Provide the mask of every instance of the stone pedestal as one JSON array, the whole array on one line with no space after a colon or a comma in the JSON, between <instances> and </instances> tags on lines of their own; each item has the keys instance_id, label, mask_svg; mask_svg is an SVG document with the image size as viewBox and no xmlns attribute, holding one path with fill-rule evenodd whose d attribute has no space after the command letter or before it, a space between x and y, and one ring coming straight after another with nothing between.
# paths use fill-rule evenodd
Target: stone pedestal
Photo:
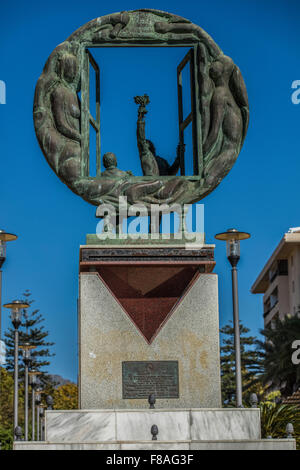
<instances>
[{"instance_id":1,"label":"stone pedestal","mask_svg":"<svg viewBox=\"0 0 300 470\"><path fill-rule=\"evenodd\" d=\"M260 409L156 409L154 410L112 410L46 411L45 434L45 442L27 442L15 441L14 450L164 450L189 450L193 451L202 450L295 450L295 439L260 439ZM154 423L158 429L157 441L152 440L151 428Z\"/></svg>"},{"instance_id":2,"label":"stone pedestal","mask_svg":"<svg viewBox=\"0 0 300 470\"><path fill-rule=\"evenodd\" d=\"M213 254L214 247L210 245L195 248L187 247L181 242L141 246L139 242L116 242L105 245L88 245L80 247L79 343L80 410L64 411L46 411L45 428L45 442L14 442L14 450L175 450L295 450L295 439L261 439L260 409L221 409L218 299L218 279L212 272L215 264ZM156 409L150 409L147 399L150 392L156 396ZM152 440L151 428L155 424L158 429L157 440ZM95 237L89 237L90 243L95 242Z\"/></svg>"},{"instance_id":3,"label":"stone pedestal","mask_svg":"<svg viewBox=\"0 0 300 470\"><path fill-rule=\"evenodd\" d=\"M147 399L150 393L156 394L158 408L216 408L221 406L219 337L218 298L218 278L211 272L215 264L213 254L214 247L208 244L194 250L179 244L148 246L126 242L125 244L81 246L80 251L80 286L79 307L80 409L87 409L134 409L147 407Z\"/></svg>"},{"instance_id":4,"label":"stone pedestal","mask_svg":"<svg viewBox=\"0 0 300 470\"><path fill-rule=\"evenodd\" d=\"M55 442L101 442L120 441L125 442L148 441L152 439L151 430L152 425L157 425L159 433L157 437L159 441L188 441L251 440L257 440L261 438L260 429L260 409L227 409L176 409L132 410L108 410L50 411L46 412L46 432L45 437L46 441Z\"/></svg>"}]
</instances>

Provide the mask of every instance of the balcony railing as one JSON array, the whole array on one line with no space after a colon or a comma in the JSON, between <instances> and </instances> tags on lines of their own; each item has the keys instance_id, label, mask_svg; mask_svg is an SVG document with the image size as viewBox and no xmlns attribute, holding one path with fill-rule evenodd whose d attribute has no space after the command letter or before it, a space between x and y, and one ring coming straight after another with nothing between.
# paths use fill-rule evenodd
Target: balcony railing
<instances>
[{"instance_id":1,"label":"balcony railing","mask_svg":"<svg viewBox=\"0 0 300 470\"><path fill-rule=\"evenodd\" d=\"M267 311L263 313L263 317L265 318L274 308L278 303L278 299L272 306L273 307L270 307Z\"/></svg>"}]
</instances>

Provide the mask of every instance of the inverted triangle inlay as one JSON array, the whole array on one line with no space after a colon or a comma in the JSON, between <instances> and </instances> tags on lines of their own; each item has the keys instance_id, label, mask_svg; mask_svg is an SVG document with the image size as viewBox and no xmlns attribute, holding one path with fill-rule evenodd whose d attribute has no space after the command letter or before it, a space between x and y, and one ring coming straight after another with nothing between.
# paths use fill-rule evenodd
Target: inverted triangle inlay
<instances>
[{"instance_id":1,"label":"inverted triangle inlay","mask_svg":"<svg viewBox=\"0 0 300 470\"><path fill-rule=\"evenodd\" d=\"M197 267L155 266L115 266L104 266L99 269L98 273L100 277L108 287L113 295L121 305L131 320L149 344L151 343L162 327L174 312L180 303L187 291L194 281L198 274Z\"/></svg>"}]
</instances>

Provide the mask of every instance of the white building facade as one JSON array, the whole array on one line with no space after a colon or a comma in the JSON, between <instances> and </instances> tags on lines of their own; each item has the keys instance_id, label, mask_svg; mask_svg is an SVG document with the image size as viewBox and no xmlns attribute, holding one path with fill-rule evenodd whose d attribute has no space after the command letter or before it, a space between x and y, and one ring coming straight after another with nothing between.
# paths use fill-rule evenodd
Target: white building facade
<instances>
[{"instance_id":1,"label":"white building facade","mask_svg":"<svg viewBox=\"0 0 300 470\"><path fill-rule=\"evenodd\" d=\"M294 315L300 311L300 228L295 228L288 231L284 236L265 265L251 288L251 292L255 294L263 294L263 307L264 323L265 327L271 326L276 318L283 319L287 314Z\"/></svg>"}]
</instances>

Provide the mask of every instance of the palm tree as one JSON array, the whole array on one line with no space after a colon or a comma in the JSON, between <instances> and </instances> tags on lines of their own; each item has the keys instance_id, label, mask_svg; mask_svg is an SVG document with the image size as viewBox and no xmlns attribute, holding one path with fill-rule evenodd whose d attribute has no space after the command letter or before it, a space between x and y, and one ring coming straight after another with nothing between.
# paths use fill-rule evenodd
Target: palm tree
<instances>
[{"instance_id":1,"label":"palm tree","mask_svg":"<svg viewBox=\"0 0 300 470\"><path fill-rule=\"evenodd\" d=\"M299 448L300 442L300 409L298 406L294 406L286 404L277 404L268 402L264 402L260 404L261 416L261 428L262 438L282 438L286 437L286 427L288 423L292 423L294 428L294 437L297 443L297 448Z\"/></svg>"},{"instance_id":2,"label":"palm tree","mask_svg":"<svg viewBox=\"0 0 300 470\"><path fill-rule=\"evenodd\" d=\"M295 340L300 340L300 319L297 315L293 316L288 315L283 320L277 319L274 321L272 327L261 330L261 334L265 337L265 341L257 341L258 347L264 349L263 358L264 373L262 377L263 383L268 385L268 389L280 389L283 396L286 397L292 394L300 385L300 365L292 363L292 355L294 351L291 346Z\"/></svg>"}]
</instances>

